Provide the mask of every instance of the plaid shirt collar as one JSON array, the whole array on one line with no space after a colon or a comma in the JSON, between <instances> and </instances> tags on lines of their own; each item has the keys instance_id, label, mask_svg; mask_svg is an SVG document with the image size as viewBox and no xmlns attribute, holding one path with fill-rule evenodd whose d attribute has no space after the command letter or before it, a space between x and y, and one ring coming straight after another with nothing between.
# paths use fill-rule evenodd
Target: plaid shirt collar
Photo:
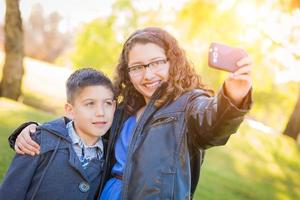
<instances>
[{"instance_id":1,"label":"plaid shirt collar","mask_svg":"<svg viewBox=\"0 0 300 200\"><path fill-rule=\"evenodd\" d=\"M103 151L103 147L104 149L103 143L101 137L99 137L98 141L93 145L89 146L84 144L81 138L79 137L74 128L73 121L69 121L71 122L68 122L66 126L70 137L72 141L73 145L79 144L78 145L82 148L98 148L102 153Z\"/></svg>"}]
</instances>

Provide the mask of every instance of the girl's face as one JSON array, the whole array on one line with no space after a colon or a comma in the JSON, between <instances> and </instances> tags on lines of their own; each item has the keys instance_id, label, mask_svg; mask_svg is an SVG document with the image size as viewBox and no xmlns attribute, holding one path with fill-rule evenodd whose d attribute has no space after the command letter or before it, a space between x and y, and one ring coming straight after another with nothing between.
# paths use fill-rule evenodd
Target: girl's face
<instances>
[{"instance_id":1,"label":"girl's face","mask_svg":"<svg viewBox=\"0 0 300 200\"><path fill-rule=\"evenodd\" d=\"M162 82L167 82L169 75L169 68L170 68L168 60L165 53L164 49L157 45L153 43L148 43L144 44L140 43L136 43L129 52L128 57L128 68L130 79L136 90L143 95L144 98L147 104L155 91L159 87Z\"/></svg>"}]
</instances>

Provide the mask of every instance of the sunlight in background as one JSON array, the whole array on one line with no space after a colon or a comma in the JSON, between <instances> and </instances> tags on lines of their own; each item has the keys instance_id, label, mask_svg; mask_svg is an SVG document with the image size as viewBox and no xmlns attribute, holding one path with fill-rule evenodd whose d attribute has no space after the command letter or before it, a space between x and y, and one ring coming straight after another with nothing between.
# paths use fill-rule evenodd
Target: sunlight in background
<instances>
[{"instance_id":1,"label":"sunlight in background","mask_svg":"<svg viewBox=\"0 0 300 200\"><path fill-rule=\"evenodd\" d=\"M63 31L74 28L76 26L82 23L86 23L100 17L105 17L110 15L112 11L111 7L115 1L113 0L84 0L86 1L78 0L65 1L57 0L46 1L44 0L24 0L20 2L20 7L22 16L25 20L28 18L32 9L35 4L40 4L43 8L44 13L47 15L52 12L56 11L62 16L61 29ZM160 9L164 14L162 20L166 21L175 19L174 18L175 11L179 10L188 0L165 1L159 0L154 0L150 1L133 1L133 5L140 11L156 10ZM0 0L0 23L4 23L5 9L5 0Z\"/></svg>"},{"instance_id":2,"label":"sunlight in background","mask_svg":"<svg viewBox=\"0 0 300 200\"><path fill-rule=\"evenodd\" d=\"M268 36L272 44L275 49L272 55L274 61L275 80L276 84L283 84L291 81L300 82L300 61L296 57L300 55L300 33L294 32L296 26L300 26L300 11L298 10L295 11L290 15L282 13L276 10L272 10L266 18L264 18L264 23L260 23L259 28L260 32L261 31ZM268 54L268 52L265 53Z\"/></svg>"},{"instance_id":3,"label":"sunlight in background","mask_svg":"<svg viewBox=\"0 0 300 200\"><path fill-rule=\"evenodd\" d=\"M23 19L28 19L33 8L34 4L39 4L42 6L44 14L48 15L52 12L57 12L62 16L62 20L60 28L62 32L64 31L72 29L82 23L86 23L95 19L99 17L108 16L111 12L111 5L115 2L110 0L77 0L66 1L56 0L47 1L43 0L21 0L20 3L20 8ZM4 23L5 9L5 0L0 0L0 23Z\"/></svg>"},{"instance_id":4,"label":"sunlight in background","mask_svg":"<svg viewBox=\"0 0 300 200\"><path fill-rule=\"evenodd\" d=\"M5 11L5 0L0 0L0 23L1 25L4 21Z\"/></svg>"},{"instance_id":5,"label":"sunlight in background","mask_svg":"<svg viewBox=\"0 0 300 200\"><path fill-rule=\"evenodd\" d=\"M276 132L270 127L266 125L261 122L256 121L249 118L245 120L248 124L251 127L265 133L271 134L275 134Z\"/></svg>"},{"instance_id":6,"label":"sunlight in background","mask_svg":"<svg viewBox=\"0 0 300 200\"><path fill-rule=\"evenodd\" d=\"M258 22L259 13L257 12L258 10L259 9L255 6L253 1L243 1L237 5L235 9L237 16L242 24L251 25L252 25Z\"/></svg>"},{"instance_id":7,"label":"sunlight in background","mask_svg":"<svg viewBox=\"0 0 300 200\"><path fill-rule=\"evenodd\" d=\"M275 83L279 84L283 84L291 81L300 82L300 62L295 58L300 55L300 33L298 32L293 33L293 27L300 26L300 10L295 10L292 15L273 9L272 1L266 2L266 4L256 6L254 1L242 1L235 5L235 12L241 24L245 29L244 33L238 36L240 40L249 44L253 43L263 36L266 37L263 41L261 51L264 52L265 56L272 60L274 66L273 70L275 73ZM219 10L228 10L233 8L236 1L230 0L220 5ZM269 51L274 49L273 55L269 55ZM291 42L291 34L292 35L292 39L296 41Z\"/></svg>"},{"instance_id":8,"label":"sunlight in background","mask_svg":"<svg viewBox=\"0 0 300 200\"><path fill-rule=\"evenodd\" d=\"M160 9L175 10L173 11L181 9L182 7L188 0L184 0L168 1L156 0L152 0L150 1L133 1L133 5L140 11L145 11L153 9L155 10Z\"/></svg>"},{"instance_id":9,"label":"sunlight in background","mask_svg":"<svg viewBox=\"0 0 300 200\"><path fill-rule=\"evenodd\" d=\"M218 7L218 10L222 12L223 12L232 8L236 2L236 0L228 0L226 1L221 1Z\"/></svg>"}]
</instances>

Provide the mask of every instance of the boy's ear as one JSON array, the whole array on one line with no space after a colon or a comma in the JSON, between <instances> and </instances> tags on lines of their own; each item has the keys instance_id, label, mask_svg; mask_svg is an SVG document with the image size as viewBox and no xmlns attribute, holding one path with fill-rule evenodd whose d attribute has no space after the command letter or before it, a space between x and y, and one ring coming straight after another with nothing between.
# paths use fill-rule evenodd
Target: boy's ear
<instances>
[{"instance_id":1,"label":"boy's ear","mask_svg":"<svg viewBox=\"0 0 300 200\"><path fill-rule=\"evenodd\" d=\"M73 120L74 116L73 107L70 103L65 103L64 110L65 108L65 113L66 117L72 120Z\"/></svg>"}]
</instances>

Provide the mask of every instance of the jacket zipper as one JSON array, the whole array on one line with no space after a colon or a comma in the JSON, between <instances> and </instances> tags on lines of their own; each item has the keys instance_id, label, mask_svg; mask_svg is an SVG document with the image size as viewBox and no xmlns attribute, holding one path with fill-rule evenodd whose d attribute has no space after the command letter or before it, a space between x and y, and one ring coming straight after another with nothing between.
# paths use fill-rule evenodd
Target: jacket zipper
<instances>
[{"instance_id":1,"label":"jacket zipper","mask_svg":"<svg viewBox=\"0 0 300 200\"><path fill-rule=\"evenodd\" d=\"M148 105L142 115L138 124L134 130L132 135L129 147L128 147L126 163L131 159L134 149L137 140L140 135L140 133L146 120L145 121L146 116L145 118L146 113L150 113L148 111L150 110L151 106L152 105ZM123 174L123 191L121 195L122 198L120 199L127 199L128 185L128 178L129 172L131 169L131 165L125 164L125 168Z\"/></svg>"},{"instance_id":2,"label":"jacket zipper","mask_svg":"<svg viewBox=\"0 0 300 200\"><path fill-rule=\"evenodd\" d=\"M163 118L155 122L154 120L154 123L150 124L151 127L167 123L169 123L169 122L177 120L177 118L172 116L171 117Z\"/></svg>"},{"instance_id":3,"label":"jacket zipper","mask_svg":"<svg viewBox=\"0 0 300 200\"><path fill-rule=\"evenodd\" d=\"M134 149L137 140L145 124L151 115L156 110L152 110L153 107L154 109L154 104L155 100L159 97L160 93L163 89L164 88L161 88L153 94L153 97L148 104L145 109L136 127L133 132L133 133L128 149L127 154L127 158L126 163L131 159ZM128 187L128 175L131 169L131 165L130 164L125 164L125 168L123 174L123 185L121 195L121 199L123 199L123 200L127 199Z\"/></svg>"}]
</instances>

